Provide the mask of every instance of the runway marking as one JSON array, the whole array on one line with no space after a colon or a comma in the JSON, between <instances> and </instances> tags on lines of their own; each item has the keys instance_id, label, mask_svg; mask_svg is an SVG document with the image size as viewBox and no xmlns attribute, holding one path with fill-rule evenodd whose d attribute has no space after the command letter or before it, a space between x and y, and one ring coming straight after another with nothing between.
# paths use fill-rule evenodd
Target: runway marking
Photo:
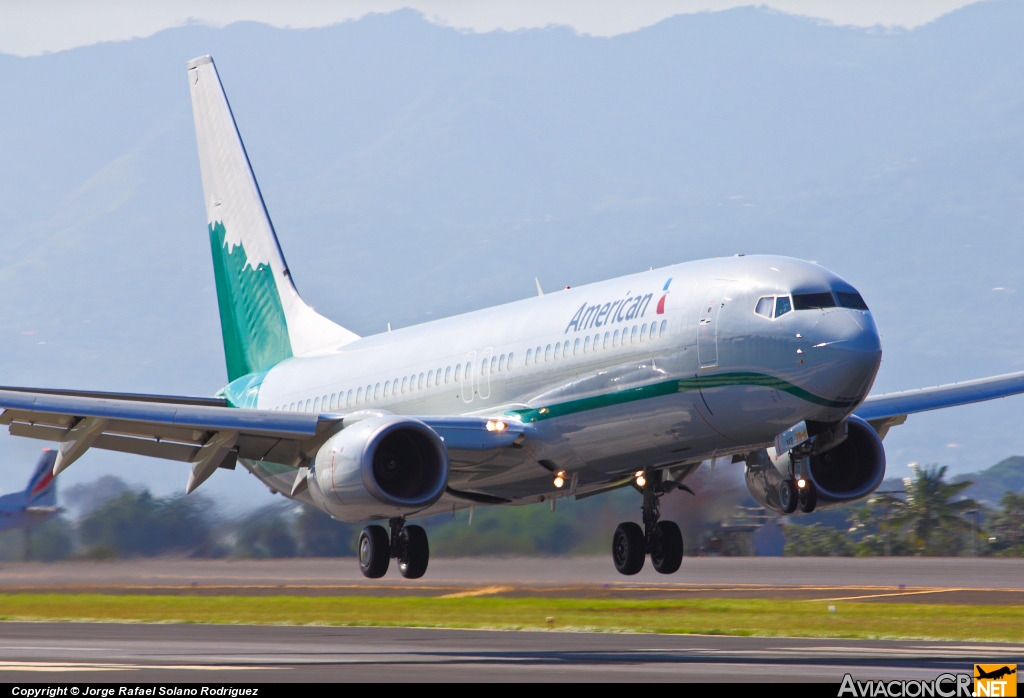
<instances>
[{"instance_id":1,"label":"runway marking","mask_svg":"<svg viewBox=\"0 0 1024 698\"><path fill-rule=\"evenodd\" d=\"M977 591L976 589L964 588L934 588L930 589L916 590L910 591L910 590L895 592L853 596L828 598L806 599L802 600L803 602L826 601L856 600L870 598L935 594L965 591Z\"/></svg>"},{"instance_id":2,"label":"runway marking","mask_svg":"<svg viewBox=\"0 0 1024 698\"><path fill-rule=\"evenodd\" d=\"M264 666L259 667L249 666L217 665L159 665L127 664L74 663L64 662L24 662L0 661L0 671L59 672L86 671L126 671L152 669L152 670L167 669L198 671L244 671L256 669L270 669L278 667Z\"/></svg>"},{"instance_id":3,"label":"runway marking","mask_svg":"<svg viewBox=\"0 0 1024 698\"><path fill-rule=\"evenodd\" d=\"M489 586L487 587L442 595L438 598L466 598L493 595L516 590L512 587L508 586Z\"/></svg>"}]
</instances>

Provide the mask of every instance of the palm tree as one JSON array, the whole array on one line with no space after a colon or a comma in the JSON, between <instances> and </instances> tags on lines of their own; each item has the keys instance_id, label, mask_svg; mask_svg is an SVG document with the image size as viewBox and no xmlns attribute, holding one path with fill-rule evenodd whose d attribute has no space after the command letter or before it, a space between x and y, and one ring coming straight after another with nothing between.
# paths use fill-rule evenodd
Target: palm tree
<instances>
[{"instance_id":1,"label":"palm tree","mask_svg":"<svg viewBox=\"0 0 1024 698\"><path fill-rule=\"evenodd\" d=\"M948 466L931 465L923 467L911 463L913 476L904 480L905 492L903 500L887 494L885 503L891 507L890 524L906 534L910 548L918 554L931 555L948 555L957 553L960 541L967 535L976 534L974 525L965 518L965 514L978 508L978 503L972 499L954 499L965 489L971 486L972 482L949 483L944 480Z\"/></svg>"}]
</instances>

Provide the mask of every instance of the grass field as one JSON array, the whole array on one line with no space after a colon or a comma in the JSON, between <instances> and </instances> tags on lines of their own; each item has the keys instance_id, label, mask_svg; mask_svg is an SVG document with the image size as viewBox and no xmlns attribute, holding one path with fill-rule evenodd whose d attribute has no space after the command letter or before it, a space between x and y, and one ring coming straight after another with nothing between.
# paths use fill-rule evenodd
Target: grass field
<instances>
[{"instance_id":1,"label":"grass field","mask_svg":"<svg viewBox=\"0 0 1024 698\"><path fill-rule=\"evenodd\" d=\"M481 598L241 596L178 596L72 594L0 594L0 621L92 621L138 623L280 624L292 625L387 626L664 633L862 638L866 639L901 638L1024 642L1024 608L1017 606L990 606L761 600L709 599L679 601L585 599Z\"/></svg>"}]
</instances>

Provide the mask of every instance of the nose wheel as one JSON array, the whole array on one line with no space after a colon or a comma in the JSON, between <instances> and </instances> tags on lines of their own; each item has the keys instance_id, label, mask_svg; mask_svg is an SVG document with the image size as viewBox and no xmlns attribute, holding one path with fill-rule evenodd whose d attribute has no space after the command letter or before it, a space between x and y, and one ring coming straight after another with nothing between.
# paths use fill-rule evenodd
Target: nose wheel
<instances>
[{"instance_id":1,"label":"nose wheel","mask_svg":"<svg viewBox=\"0 0 1024 698\"><path fill-rule=\"evenodd\" d=\"M659 498L676 485L672 482L668 488L663 484L660 472L644 473L642 512L644 527L632 522L623 522L616 528L612 542L613 563L617 571L624 575L634 575L641 571L648 555L655 570L663 574L673 574L680 568L684 553L683 538L678 525L670 521L660 521Z\"/></svg>"},{"instance_id":2,"label":"nose wheel","mask_svg":"<svg viewBox=\"0 0 1024 698\"><path fill-rule=\"evenodd\" d=\"M389 541L388 532L380 525L365 526L360 535L358 545L359 564L362 574L369 578L381 578L387 573L392 558L397 558L400 575L408 579L417 579L423 576L427 568L429 560L429 545L426 532L422 527L415 525L406 526L404 518L399 517L389 520L391 532Z\"/></svg>"}]
</instances>

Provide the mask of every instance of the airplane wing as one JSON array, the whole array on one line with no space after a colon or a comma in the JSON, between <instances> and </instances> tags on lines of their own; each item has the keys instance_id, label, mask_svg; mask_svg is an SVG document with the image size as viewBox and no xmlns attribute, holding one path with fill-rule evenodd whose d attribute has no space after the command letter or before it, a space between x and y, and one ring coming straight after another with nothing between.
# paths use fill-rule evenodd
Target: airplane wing
<instances>
[{"instance_id":1,"label":"airplane wing","mask_svg":"<svg viewBox=\"0 0 1024 698\"><path fill-rule=\"evenodd\" d=\"M237 458L264 460L297 467L307 464L330 436L366 415L317 414L229 408L223 400L93 392L2 388L0 392L0 424L8 425L10 434L61 443L53 470L59 473L90 448L95 448L192 463L193 467L187 490L192 491L219 467L233 468ZM486 417L421 417L446 442L453 468L471 466L481 459L468 454L507 449L523 439L523 426L510 423L499 429Z\"/></svg>"},{"instance_id":2,"label":"airplane wing","mask_svg":"<svg viewBox=\"0 0 1024 698\"><path fill-rule=\"evenodd\" d=\"M854 413L869 422L883 439L889 428L905 423L908 414L973 403L1024 393L1024 371L1002 375L926 388L869 396Z\"/></svg>"}]
</instances>

